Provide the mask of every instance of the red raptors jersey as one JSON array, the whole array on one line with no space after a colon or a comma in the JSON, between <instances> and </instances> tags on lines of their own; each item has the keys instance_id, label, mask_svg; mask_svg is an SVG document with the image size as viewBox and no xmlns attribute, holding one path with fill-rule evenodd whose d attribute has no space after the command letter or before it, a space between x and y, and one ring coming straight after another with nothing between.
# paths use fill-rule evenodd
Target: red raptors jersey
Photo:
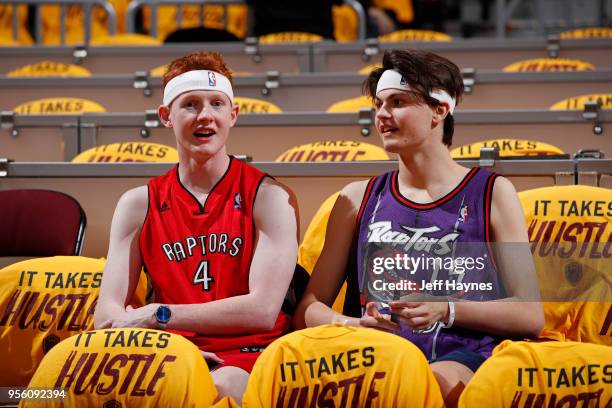
<instances>
[{"instance_id":1,"label":"red raptors jersey","mask_svg":"<svg viewBox=\"0 0 612 408\"><path fill-rule=\"evenodd\" d=\"M255 168L230 156L230 164L224 175L211 190L203 207L181 183L178 176L178 166L161 176L152 179L148 184L149 206L140 237L140 249L144 265L152 280L156 302L167 304L186 304L203 303L249 293L249 272L253 255L256 230L253 217L254 202L259 186L266 175ZM269 332L256 334L227 336L180 332L191 340L201 349L212 352L265 346L289 330L290 324L289 316L280 311L274 328Z\"/></svg>"}]
</instances>

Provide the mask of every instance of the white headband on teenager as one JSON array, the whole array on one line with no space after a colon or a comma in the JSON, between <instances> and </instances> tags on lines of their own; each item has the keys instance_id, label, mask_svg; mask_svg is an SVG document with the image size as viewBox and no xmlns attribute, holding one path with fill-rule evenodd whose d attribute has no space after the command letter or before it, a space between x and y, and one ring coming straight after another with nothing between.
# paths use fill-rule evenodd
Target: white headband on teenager
<instances>
[{"instance_id":1,"label":"white headband on teenager","mask_svg":"<svg viewBox=\"0 0 612 408\"><path fill-rule=\"evenodd\" d=\"M194 70L186 72L171 79L166 85L164 89L163 101L163 105L169 106L173 100L181 94L189 91L198 90L209 90L222 92L228 96L232 103L234 98L231 83L227 77L217 72L206 70Z\"/></svg>"},{"instance_id":2,"label":"white headband on teenager","mask_svg":"<svg viewBox=\"0 0 612 408\"><path fill-rule=\"evenodd\" d=\"M377 83L376 94L383 90L390 89L396 89L406 91L410 91L411 89L404 77L398 72L394 70L385 70ZM442 103L448 104L450 114L453 114L456 104L456 100L449 95L446 91L439 89L430 91L430 96Z\"/></svg>"}]
</instances>

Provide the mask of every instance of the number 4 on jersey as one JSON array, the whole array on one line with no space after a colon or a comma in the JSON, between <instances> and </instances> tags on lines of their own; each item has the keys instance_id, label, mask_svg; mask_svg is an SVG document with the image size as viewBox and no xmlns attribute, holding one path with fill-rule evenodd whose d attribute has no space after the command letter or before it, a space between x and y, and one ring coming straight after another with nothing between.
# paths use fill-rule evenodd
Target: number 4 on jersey
<instances>
[{"instance_id":1,"label":"number 4 on jersey","mask_svg":"<svg viewBox=\"0 0 612 408\"><path fill-rule=\"evenodd\" d=\"M209 270L208 266L209 266L208 260L202 260L199 265L194 275L193 280L194 285L201 283L204 291L210 291L210 283L214 282L214 278L209 276Z\"/></svg>"}]
</instances>

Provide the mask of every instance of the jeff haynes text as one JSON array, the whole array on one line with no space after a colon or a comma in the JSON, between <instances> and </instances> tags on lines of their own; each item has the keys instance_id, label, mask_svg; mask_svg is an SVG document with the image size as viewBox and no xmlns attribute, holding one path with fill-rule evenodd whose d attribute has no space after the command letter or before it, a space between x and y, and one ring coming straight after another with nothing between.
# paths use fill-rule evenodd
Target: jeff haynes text
<instances>
[{"instance_id":1,"label":"jeff haynes text","mask_svg":"<svg viewBox=\"0 0 612 408\"><path fill-rule=\"evenodd\" d=\"M444 291L460 292L479 291L489 291L493 290L493 284L489 282L487 283L468 282L464 283L453 280L436 280L429 282L422 280L420 285L416 282L404 279L394 282L386 282L380 279L372 281L374 290L381 291L400 291L421 292Z\"/></svg>"}]
</instances>

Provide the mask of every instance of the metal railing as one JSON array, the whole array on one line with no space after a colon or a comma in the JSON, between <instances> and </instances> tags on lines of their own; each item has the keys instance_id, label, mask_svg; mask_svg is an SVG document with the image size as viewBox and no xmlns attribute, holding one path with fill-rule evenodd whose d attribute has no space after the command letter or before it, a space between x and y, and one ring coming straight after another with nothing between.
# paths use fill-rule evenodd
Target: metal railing
<instances>
[{"instance_id":1,"label":"metal railing","mask_svg":"<svg viewBox=\"0 0 612 408\"><path fill-rule=\"evenodd\" d=\"M116 34L117 30L117 16L114 8L112 4L105 0L21 0L17 1L13 0L0 0L0 4L13 5L12 24L12 33L13 39L17 40L20 26L19 15L17 11L17 6L26 4L35 6L36 10L36 16L34 38L36 43L42 42L42 16L40 6L51 5L56 5L60 7L60 43L65 46L66 40L66 7L71 5L82 6L84 13L84 44L88 45L91 39L93 8L98 7L104 9L108 17L108 30L110 35Z\"/></svg>"},{"instance_id":2,"label":"metal railing","mask_svg":"<svg viewBox=\"0 0 612 408\"><path fill-rule=\"evenodd\" d=\"M126 14L126 31L129 33L136 33L136 14L139 9L145 6L149 6L151 10L150 35L157 38L158 32L158 7L161 5L167 5L176 6L176 23L177 27L181 26L183 16L182 9L184 5L200 5L199 21L199 25L202 26L204 22L204 14L203 7L206 5L223 5L224 11L222 17L223 26L226 27L227 21L227 6L231 4L245 4L245 0L132 0L128 6Z\"/></svg>"},{"instance_id":3,"label":"metal railing","mask_svg":"<svg viewBox=\"0 0 612 408\"><path fill-rule=\"evenodd\" d=\"M502 38L506 36L506 29L517 7L524 0L496 0L496 33L498 38ZM547 11L543 0L535 0L535 15L533 21L538 34L544 36L549 25ZM563 16L556 21L561 21L564 27L568 28L572 28L574 24L573 18L573 9L572 0L557 0L560 12ZM600 27L606 24L605 17L606 0L597 0L597 23Z\"/></svg>"},{"instance_id":4,"label":"metal railing","mask_svg":"<svg viewBox=\"0 0 612 408\"><path fill-rule=\"evenodd\" d=\"M177 28L181 26L183 16L182 9L184 5L200 5L199 24L201 27L204 22L204 16L203 7L206 5L223 5L224 9L222 20L223 26L226 27L227 21L227 6L231 4L245 4L245 0L132 0L128 6L126 14L126 29L128 33L136 33L136 14L138 10L144 6L149 6L151 9L150 35L157 38L158 32L158 12L157 8L161 5L171 5L176 6L177 10L176 15L176 22ZM350 6L357 14L359 27L358 32L358 39L366 39L366 14L361 4L355 0L344 0L344 4Z\"/></svg>"},{"instance_id":5,"label":"metal railing","mask_svg":"<svg viewBox=\"0 0 612 408\"><path fill-rule=\"evenodd\" d=\"M129 178L150 177L162 174L172 167L173 163L78 163L56 162L15 162L0 158L0 181L2 177L13 178ZM599 176L612 174L612 159L555 159L537 158L526 160L519 158L507 158L509 159L481 160L457 160L457 162L467 167L484 166L489 170L508 177L549 177L555 179L565 175L564 180L571 180L570 184L578 184L578 172L588 172ZM268 174L277 177L369 177L393 170L397 168L397 161L387 161L337 162L252 162L251 164Z\"/></svg>"}]
</instances>

